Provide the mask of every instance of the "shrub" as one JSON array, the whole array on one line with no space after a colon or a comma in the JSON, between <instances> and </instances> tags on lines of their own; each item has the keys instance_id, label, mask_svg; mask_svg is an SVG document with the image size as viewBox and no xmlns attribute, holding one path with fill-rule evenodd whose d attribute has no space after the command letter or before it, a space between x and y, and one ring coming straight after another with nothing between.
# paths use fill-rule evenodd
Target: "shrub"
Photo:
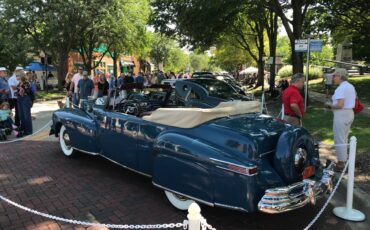
<instances>
[{"instance_id":1,"label":"shrub","mask_svg":"<svg viewBox=\"0 0 370 230\"><path fill-rule=\"evenodd\" d=\"M292 65L287 65L283 67L278 71L277 75L278 75L277 79L285 78L293 76L292 75Z\"/></svg>"},{"instance_id":2,"label":"shrub","mask_svg":"<svg viewBox=\"0 0 370 230\"><path fill-rule=\"evenodd\" d=\"M277 80L283 78L291 77L292 75L292 66L290 65L286 65L279 70L277 74L278 75ZM310 67L309 77L309 81L310 80L321 78L323 77L323 72L321 68L317 67ZM304 68L304 75L306 72L306 68Z\"/></svg>"}]
</instances>

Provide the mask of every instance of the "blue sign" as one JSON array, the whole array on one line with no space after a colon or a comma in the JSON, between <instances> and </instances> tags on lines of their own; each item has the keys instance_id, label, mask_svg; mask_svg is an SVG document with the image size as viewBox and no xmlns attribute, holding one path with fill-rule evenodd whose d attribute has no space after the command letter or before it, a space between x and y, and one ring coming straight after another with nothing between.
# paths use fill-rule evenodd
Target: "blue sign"
<instances>
[{"instance_id":1,"label":"blue sign","mask_svg":"<svg viewBox=\"0 0 370 230\"><path fill-rule=\"evenodd\" d=\"M323 40L310 40L310 52L322 52Z\"/></svg>"}]
</instances>

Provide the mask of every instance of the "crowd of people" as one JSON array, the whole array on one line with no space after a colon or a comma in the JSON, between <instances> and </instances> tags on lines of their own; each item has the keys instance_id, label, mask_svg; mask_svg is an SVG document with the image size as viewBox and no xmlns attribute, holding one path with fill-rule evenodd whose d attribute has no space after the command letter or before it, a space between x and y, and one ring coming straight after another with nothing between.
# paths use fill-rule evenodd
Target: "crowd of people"
<instances>
[{"instance_id":1,"label":"crowd of people","mask_svg":"<svg viewBox=\"0 0 370 230\"><path fill-rule=\"evenodd\" d=\"M31 109L36 93L36 84L33 72L25 72L22 67L17 67L10 77L6 68L0 66L0 127L4 127L12 131L14 136L19 137L32 134L33 130L32 125ZM154 74L146 74L139 72L136 76L132 73L122 73L117 79L112 73L108 76L104 73L97 71L92 78L87 71L85 71L81 66L76 74L68 73L65 79L65 88L70 102L77 108L84 101L92 97L96 98L108 95L109 91L114 88L121 88L123 85L131 83L142 83L145 87L154 84L159 84L166 79L171 79L190 78L190 75L182 73L176 74L172 72L168 73L164 73L160 71ZM324 74L325 86L327 92L326 96L329 97L329 91L332 85L338 85L331 99L324 105L332 110L334 115L333 124L334 140L336 147L336 152L338 161L337 168L343 168L347 159L347 148L346 146L351 125L354 119L354 113L353 108L355 107L356 93L354 86L348 82L348 72L344 69L338 68L333 72ZM289 86L283 91L282 96L284 107L284 118L287 122L297 126L303 126L302 121L305 111L304 101L300 91L304 88L305 78L302 73L297 73L292 76Z\"/></svg>"},{"instance_id":2,"label":"crowd of people","mask_svg":"<svg viewBox=\"0 0 370 230\"><path fill-rule=\"evenodd\" d=\"M31 108L35 99L36 89L36 83L34 77L34 73L30 72L25 72L22 67L17 67L11 76L8 75L8 71L5 67L0 67L0 127L5 128L12 131L13 135L17 137L20 137L32 134L33 132L31 110ZM14 110L14 116L12 115Z\"/></svg>"},{"instance_id":3,"label":"crowd of people","mask_svg":"<svg viewBox=\"0 0 370 230\"><path fill-rule=\"evenodd\" d=\"M133 83L141 83L145 86L149 86L155 84L161 84L162 81L166 79L181 79L190 78L190 74L179 72L181 73L176 74L173 72L166 73L159 71L153 74L140 72L135 76L132 72L128 73L121 73L117 78L113 74L107 75L99 70L95 72L94 76L90 77L88 72L84 71L84 67L79 67L77 73L67 73L65 80L64 88L66 89L68 101L70 101L72 105L77 107L80 106L81 102L88 99L90 96L95 98L104 96L108 95L109 90L116 88L121 88L123 85Z\"/></svg>"}]
</instances>

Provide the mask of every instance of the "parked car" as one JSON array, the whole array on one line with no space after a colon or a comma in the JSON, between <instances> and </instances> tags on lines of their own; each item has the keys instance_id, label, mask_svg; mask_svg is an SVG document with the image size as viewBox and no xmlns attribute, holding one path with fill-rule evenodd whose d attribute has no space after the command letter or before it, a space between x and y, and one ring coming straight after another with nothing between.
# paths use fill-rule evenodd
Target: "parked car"
<instances>
[{"instance_id":1,"label":"parked car","mask_svg":"<svg viewBox=\"0 0 370 230\"><path fill-rule=\"evenodd\" d=\"M176 95L176 99L179 105L182 105L188 107L209 108L217 106L221 102L232 101L234 100L249 101L253 100L253 97L242 94L236 89L231 86L225 82L212 78L192 78L175 82Z\"/></svg>"},{"instance_id":2,"label":"parked car","mask_svg":"<svg viewBox=\"0 0 370 230\"><path fill-rule=\"evenodd\" d=\"M223 102L212 108L181 108L168 99L168 86L152 93L163 93L150 98L148 92L143 92L141 97L130 98L130 92L123 99L115 100L123 94L114 90L110 96L84 102L82 108L64 108L53 113L51 131L59 140L62 153L67 157L72 157L80 152L103 157L121 166L151 178L153 185L163 190L171 204L184 211L194 200L209 206L217 206L247 212L257 212L278 213L293 210L301 207L321 196L331 187L333 171L331 165L323 171L320 165L319 154L314 141L306 129L290 125L282 121L259 113L260 106L258 101L231 101ZM147 107L149 103L155 103L151 110L142 114L134 112L141 106Z\"/></svg>"}]
</instances>

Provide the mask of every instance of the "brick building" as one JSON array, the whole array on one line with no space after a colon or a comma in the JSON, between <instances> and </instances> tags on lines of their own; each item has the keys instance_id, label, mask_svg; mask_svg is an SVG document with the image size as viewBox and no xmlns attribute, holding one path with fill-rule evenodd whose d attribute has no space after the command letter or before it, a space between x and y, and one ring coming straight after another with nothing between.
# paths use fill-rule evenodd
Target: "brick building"
<instances>
[{"instance_id":1,"label":"brick building","mask_svg":"<svg viewBox=\"0 0 370 230\"><path fill-rule=\"evenodd\" d=\"M118 63L117 64L117 73L121 73L132 72L137 75L140 70L140 62L137 57L132 56L122 55L119 59ZM79 66L83 66L83 61L81 55L77 52L71 52L68 59L68 72L75 72ZM107 74L113 73L113 67L114 69L113 60L109 55L105 55L102 60L98 67L94 70L99 70L104 73L109 73ZM96 63L99 60L95 60Z\"/></svg>"}]
</instances>

